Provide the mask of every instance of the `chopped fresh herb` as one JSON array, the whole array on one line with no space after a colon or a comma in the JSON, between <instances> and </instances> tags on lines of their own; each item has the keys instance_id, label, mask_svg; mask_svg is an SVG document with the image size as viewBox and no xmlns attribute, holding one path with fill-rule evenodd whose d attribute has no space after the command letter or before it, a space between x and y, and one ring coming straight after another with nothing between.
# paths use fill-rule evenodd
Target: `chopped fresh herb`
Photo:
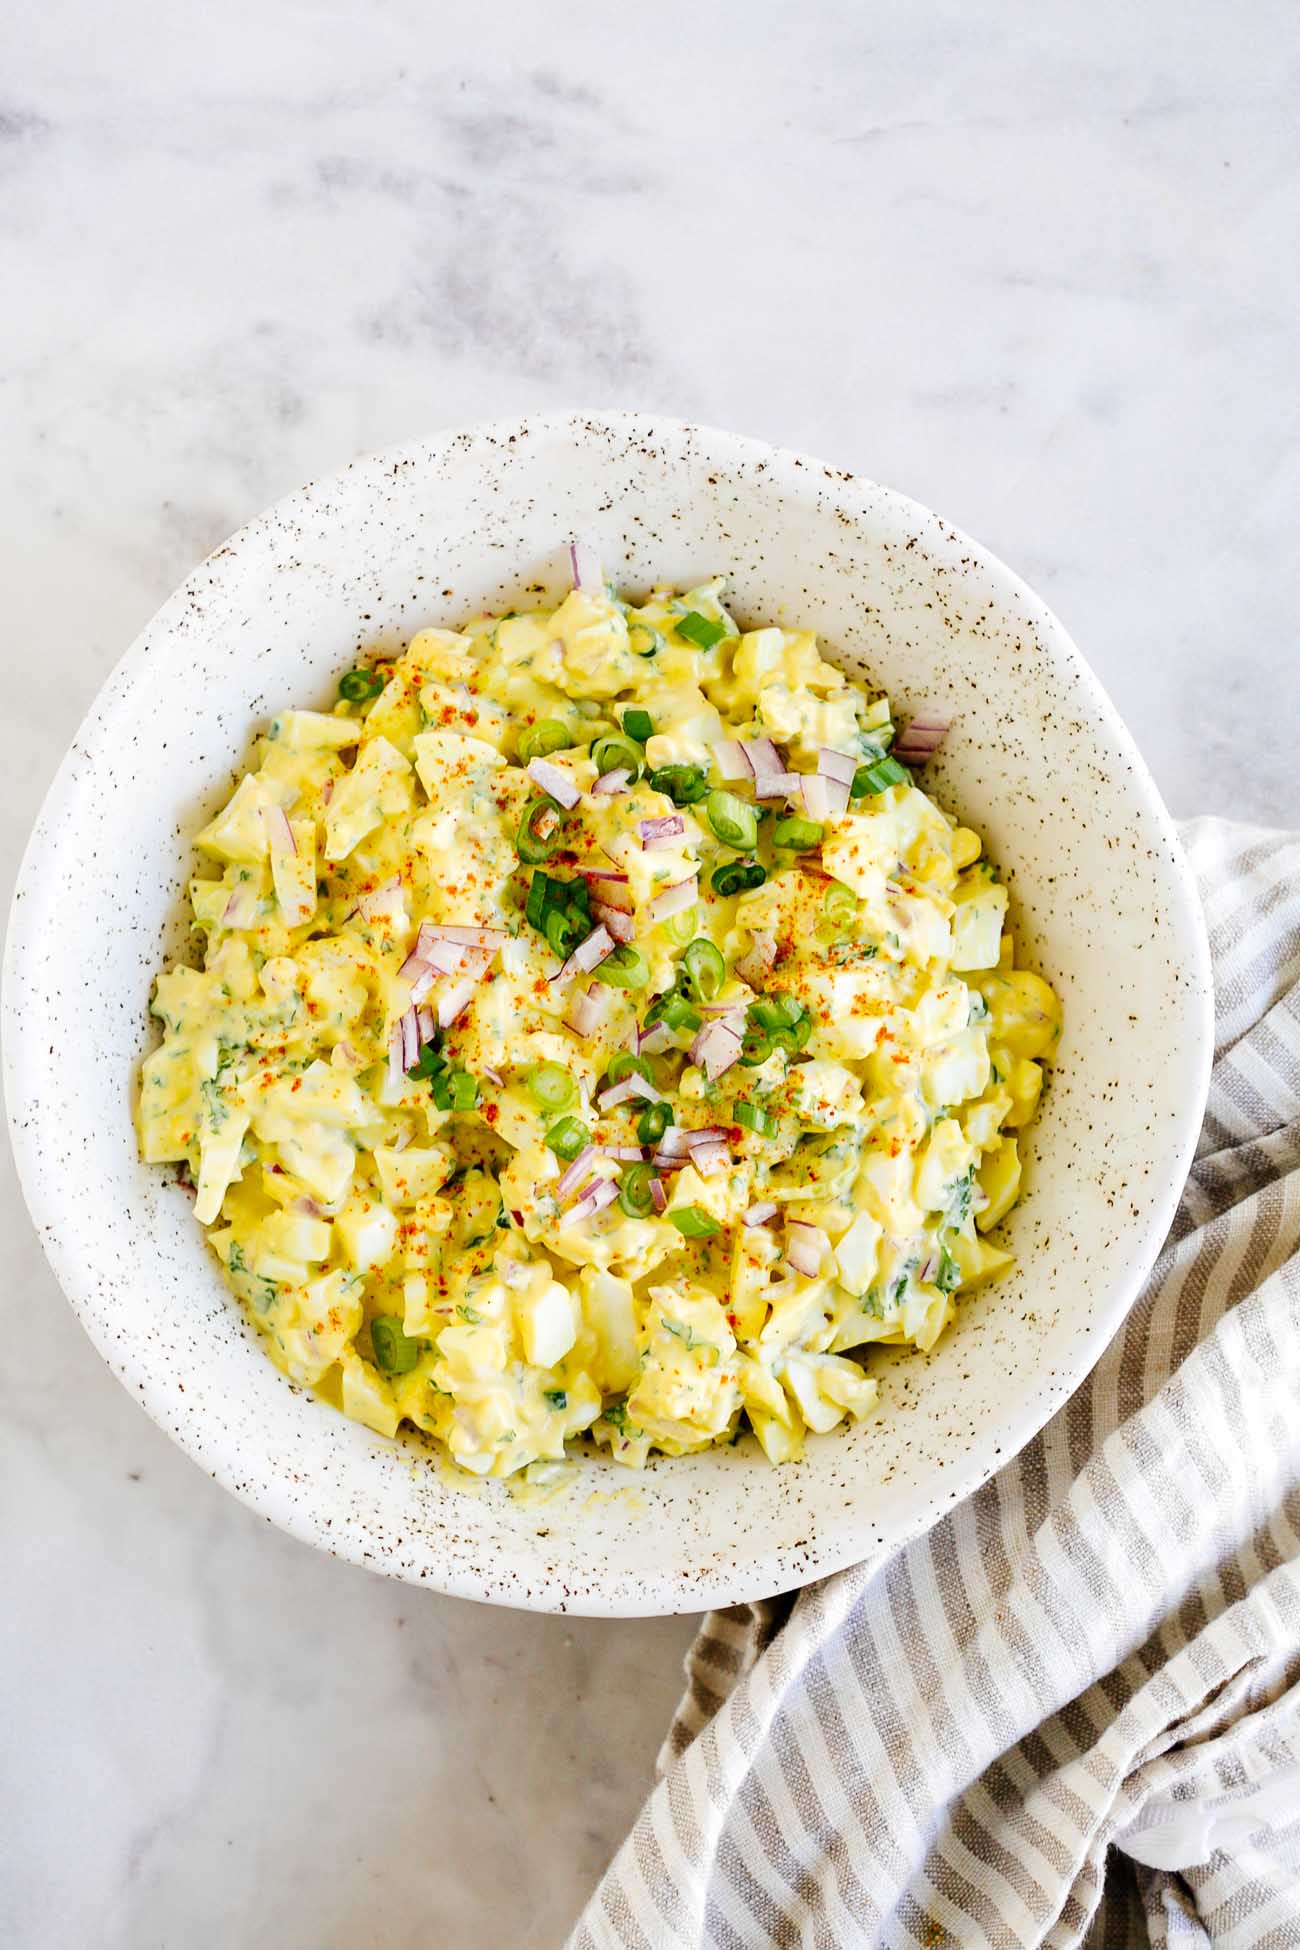
<instances>
[{"instance_id":1,"label":"chopped fresh herb","mask_svg":"<svg viewBox=\"0 0 1300 1950\"><path fill-rule=\"evenodd\" d=\"M484 1317L479 1310L466 1303L458 1303L456 1309L457 1314L468 1324L477 1325L483 1324Z\"/></svg>"},{"instance_id":2,"label":"chopped fresh herb","mask_svg":"<svg viewBox=\"0 0 1300 1950\"><path fill-rule=\"evenodd\" d=\"M727 635L726 626L720 622L706 617L698 612L692 611L674 620L674 626L678 634L702 649L707 649Z\"/></svg>"},{"instance_id":3,"label":"chopped fresh herb","mask_svg":"<svg viewBox=\"0 0 1300 1950\"><path fill-rule=\"evenodd\" d=\"M392 1375L411 1372L417 1364L421 1350L419 1341L405 1334L402 1321L395 1316L378 1316L371 1323L371 1340L376 1364L382 1372Z\"/></svg>"},{"instance_id":4,"label":"chopped fresh herb","mask_svg":"<svg viewBox=\"0 0 1300 1950\"><path fill-rule=\"evenodd\" d=\"M946 1241L940 1240L939 1266L934 1276L934 1283L944 1295L950 1295L961 1284L961 1272L958 1263L950 1252Z\"/></svg>"},{"instance_id":5,"label":"chopped fresh herb","mask_svg":"<svg viewBox=\"0 0 1300 1950\"><path fill-rule=\"evenodd\" d=\"M627 1427L626 1398L619 1398L607 1404L602 1411L602 1418L613 1428L622 1432Z\"/></svg>"},{"instance_id":6,"label":"chopped fresh herb","mask_svg":"<svg viewBox=\"0 0 1300 1950\"><path fill-rule=\"evenodd\" d=\"M241 1246L237 1241L232 1241L228 1250L226 1263L228 1270L234 1273L244 1273L247 1269L247 1262Z\"/></svg>"},{"instance_id":7,"label":"chopped fresh herb","mask_svg":"<svg viewBox=\"0 0 1300 1950\"><path fill-rule=\"evenodd\" d=\"M557 1411L563 1411L567 1409L567 1391L563 1389L548 1389L543 1392L544 1399L549 1407Z\"/></svg>"}]
</instances>

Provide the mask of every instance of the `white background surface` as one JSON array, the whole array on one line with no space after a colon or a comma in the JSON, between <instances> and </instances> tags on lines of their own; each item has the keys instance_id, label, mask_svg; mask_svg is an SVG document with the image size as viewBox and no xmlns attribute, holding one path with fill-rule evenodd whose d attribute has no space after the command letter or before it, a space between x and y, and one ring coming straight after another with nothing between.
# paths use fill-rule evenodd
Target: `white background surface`
<instances>
[{"instance_id":1,"label":"white background surface","mask_svg":"<svg viewBox=\"0 0 1300 1950\"><path fill-rule=\"evenodd\" d=\"M1300 304L1300 16L1290 4L774 4L349 4L16 0L0 28L0 574L4 597L3 871L10 881L38 801L95 688L143 622L198 558L273 497L361 451L445 424L552 405L639 405L756 433L873 475L930 503L1002 554L1056 607L1126 715L1173 808L1300 824L1297 309ZM0 1941L30 1950L555 1946L638 1804L674 1696L688 1621L605 1624L500 1614L388 1585L293 1545L222 1495L147 1423L94 1357L50 1278L6 1170L0 1416Z\"/></svg>"}]
</instances>

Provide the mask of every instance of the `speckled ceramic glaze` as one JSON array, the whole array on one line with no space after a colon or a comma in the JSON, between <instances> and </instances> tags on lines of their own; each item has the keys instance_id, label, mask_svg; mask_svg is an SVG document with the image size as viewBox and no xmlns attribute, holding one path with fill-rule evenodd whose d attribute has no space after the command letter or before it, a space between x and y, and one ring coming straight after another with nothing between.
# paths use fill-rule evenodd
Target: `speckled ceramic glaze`
<instances>
[{"instance_id":1,"label":"speckled ceramic glaze","mask_svg":"<svg viewBox=\"0 0 1300 1950\"><path fill-rule=\"evenodd\" d=\"M107 682L58 774L28 849L15 902L5 966L6 1087L16 1152L28 1202L56 1274L105 1359L155 1420L219 1481L296 1536L396 1577L492 1602L613 1614L696 1610L799 1584L910 1536L970 1492L1031 1436L1088 1371L1131 1303L1167 1228L1203 1110L1211 1027L1207 953L1194 887L1150 777L1098 685L1052 615L1006 568L928 511L870 482L731 435L632 415L575 415L456 432L369 458L290 497L220 548L162 609ZM495 1484L462 1491L417 1443L388 1443L293 1387L271 1366L223 1284L174 1174L139 1164L131 1115L151 981L164 956L186 950L182 904L196 826L226 795L255 729L285 703L326 704L357 649L562 592L571 535L589 539L622 589L726 573L739 619L815 627L831 655L890 691L903 716L924 701L951 711L955 726L926 784L980 831L1007 874L1026 955L1062 992L1066 1026L1053 1083L1027 1147L1027 1194L1008 1225L1018 1271L967 1302L933 1356L874 1354L883 1410L862 1426L810 1441L804 1462L772 1470L752 1442L628 1473L593 1456L568 1497L531 1507Z\"/></svg>"}]
</instances>

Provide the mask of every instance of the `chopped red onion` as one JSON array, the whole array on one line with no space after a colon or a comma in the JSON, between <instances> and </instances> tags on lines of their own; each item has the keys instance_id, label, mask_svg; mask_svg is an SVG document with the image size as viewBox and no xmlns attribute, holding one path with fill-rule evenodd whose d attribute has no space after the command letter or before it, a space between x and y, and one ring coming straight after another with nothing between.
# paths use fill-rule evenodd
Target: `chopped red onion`
<instances>
[{"instance_id":1,"label":"chopped red onion","mask_svg":"<svg viewBox=\"0 0 1300 1950\"><path fill-rule=\"evenodd\" d=\"M744 749L737 741L725 740L713 746L713 757L722 778L727 783L747 781L753 777L753 771L746 759Z\"/></svg>"},{"instance_id":2,"label":"chopped red onion","mask_svg":"<svg viewBox=\"0 0 1300 1950\"><path fill-rule=\"evenodd\" d=\"M646 911L651 924L657 924L694 904L698 898L698 880L696 876L688 881L677 883L655 897L649 903Z\"/></svg>"},{"instance_id":3,"label":"chopped red onion","mask_svg":"<svg viewBox=\"0 0 1300 1950\"><path fill-rule=\"evenodd\" d=\"M605 906L629 915L633 912L634 903L627 874L606 873L602 870L582 869L584 877L588 882L591 896Z\"/></svg>"},{"instance_id":4,"label":"chopped red onion","mask_svg":"<svg viewBox=\"0 0 1300 1950\"><path fill-rule=\"evenodd\" d=\"M661 1214L665 1211L667 1204L667 1196L666 1191L659 1177L654 1175L649 1182L649 1188L655 1212Z\"/></svg>"},{"instance_id":5,"label":"chopped red onion","mask_svg":"<svg viewBox=\"0 0 1300 1950\"><path fill-rule=\"evenodd\" d=\"M417 1008L417 1020L421 1043L432 1041L436 1028L436 1022L434 1013L428 1006Z\"/></svg>"},{"instance_id":6,"label":"chopped red onion","mask_svg":"<svg viewBox=\"0 0 1300 1950\"><path fill-rule=\"evenodd\" d=\"M827 1234L820 1228L804 1222L791 1220L787 1222L786 1257L795 1270L811 1278L817 1275L830 1244Z\"/></svg>"},{"instance_id":7,"label":"chopped red onion","mask_svg":"<svg viewBox=\"0 0 1300 1950\"><path fill-rule=\"evenodd\" d=\"M950 727L952 721L927 708L913 718L895 741L891 754L902 763L915 766L925 763L938 749Z\"/></svg>"},{"instance_id":8,"label":"chopped red onion","mask_svg":"<svg viewBox=\"0 0 1300 1950\"><path fill-rule=\"evenodd\" d=\"M573 989L563 1021L576 1034L584 1039L590 1036L598 1024L602 1011L602 998L589 990Z\"/></svg>"},{"instance_id":9,"label":"chopped red onion","mask_svg":"<svg viewBox=\"0 0 1300 1950\"><path fill-rule=\"evenodd\" d=\"M659 1141L659 1152L665 1156L678 1156L684 1158L689 1152L689 1134L685 1128L674 1124L667 1127Z\"/></svg>"},{"instance_id":10,"label":"chopped red onion","mask_svg":"<svg viewBox=\"0 0 1300 1950\"><path fill-rule=\"evenodd\" d=\"M755 794L758 799L764 800L786 798L802 803L803 774L781 771L755 777Z\"/></svg>"},{"instance_id":11,"label":"chopped red onion","mask_svg":"<svg viewBox=\"0 0 1300 1950\"><path fill-rule=\"evenodd\" d=\"M752 947L734 963L735 971L753 988L760 989L776 958L776 942L770 935L758 935L755 939Z\"/></svg>"},{"instance_id":12,"label":"chopped red onion","mask_svg":"<svg viewBox=\"0 0 1300 1950\"><path fill-rule=\"evenodd\" d=\"M484 927L454 926L426 922L421 923L417 940L416 952L429 958L428 949L435 943L441 941L463 946L494 951L511 939L510 931Z\"/></svg>"},{"instance_id":13,"label":"chopped red onion","mask_svg":"<svg viewBox=\"0 0 1300 1950\"><path fill-rule=\"evenodd\" d=\"M412 1004L421 1004L434 985L438 973L430 967L421 964L421 973L411 982L410 995Z\"/></svg>"},{"instance_id":14,"label":"chopped red onion","mask_svg":"<svg viewBox=\"0 0 1300 1950\"><path fill-rule=\"evenodd\" d=\"M501 1074L493 1068L485 1066L482 1073L484 1077L496 1087L500 1088L504 1087L504 1080Z\"/></svg>"},{"instance_id":15,"label":"chopped red onion","mask_svg":"<svg viewBox=\"0 0 1300 1950\"><path fill-rule=\"evenodd\" d=\"M858 762L854 757L825 746L819 750L818 773L822 776L851 787L858 768Z\"/></svg>"},{"instance_id":16,"label":"chopped red onion","mask_svg":"<svg viewBox=\"0 0 1300 1950\"><path fill-rule=\"evenodd\" d=\"M784 765L776 746L770 739L759 737L740 744L741 753L756 781L760 778L784 772Z\"/></svg>"},{"instance_id":17,"label":"chopped red onion","mask_svg":"<svg viewBox=\"0 0 1300 1950\"><path fill-rule=\"evenodd\" d=\"M574 588L597 589L603 587L599 561L591 547L581 540L574 540L569 548Z\"/></svg>"},{"instance_id":18,"label":"chopped red onion","mask_svg":"<svg viewBox=\"0 0 1300 1950\"><path fill-rule=\"evenodd\" d=\"M644 1155L642 1147L628 1144L603 1144L598 1147L602 1154L615 1160L624 1162L643 1161Z\"/></svg>"},{"instance_id":19,"label":"chopped red onion","mask_svg":"<svg viewBox=\"0 0 1300 1950\"><path fill-rule=\"evenodd\" d=\"M690 1048L690 1057L692 1062L703 1067L710 1081L714 1080L735 1063L741 1053L742 1039L728 1023L714 1019L708 1023L695 1035Z\"/></svg>"},{"instance_id":20,"label":"chopped red onion","mask_svg":"<svg viewBox=\"0 0 1300 1950\"><path fill-rule=\"evenodd\" d=\"M572 810L578 803L582 795L567 773L543 758L535 758L529 762L527 770L534 783L566 810Z\"/></svg>"},{"instance_id":21,"label":"chopped red onion","mask_svg":"<svg viewBox=\"0 0 1300 1950\"><path fill-rule=\"evenodd\" d=\"M632 1087L633 1078L628 1077L610 1086L598 1095L596 1102L602 1111L612 1110L625 1102L635 1094Z\"/></svg>"},{"instance_id":22,"label":"chopped red onion","mask_svg":"<svg viewBox=\"0 0 1300 1950\"><path fill-rule=\"evenodd\" d=\"M643 1031L637 1031L637 1050L643 1054L655 1054L661 1052L670 1045L671 1035L666 1024L660 1021Z\"/></svg>"},{"instance_id":23,"label":"chopped red onion","mask_svg":"<svg viewBox=\"0 0 1300 1950\"><path fill-rule=\"evenodd\" d=\"M661 1151L655 1153L652 1158L652 1162L659 1172L671 1172L684 1168L688 1161L688 1154L684 1152L680 1154L666 1153Z\"/></svg>"},{"instance_id":24,"label":"chopped red onion","mask_svg":"<svg viewBox=\"0 0 1300 1950\"><path fill-rule=\"evenodd\" d=\"M398 970L399 978L411 981L417 979L420 974L427 971L429 965L421 955L417 949L409 955Z\"/></svg>"},{"instance_id":25,"label":"chopped red onion","mask_svg":"<svg viewBox=\"0 0 1300 1950\"><path fill-rule=\"evenodd\" d=\"M631 771L627 768L616 768L600 776L591 787L592 795L611 795L622 794L628 790L631 780Z\"/></svg>"},{"instance_id":26,"label":"chopped red onion","mask_svg":"<svg viewBox=\"0 0 1300 1950\"><path fill-rule=\"evenodd\" d=\"M437 999L437 1015L439 1027L446 1028L457 1020L475 994L478 983L470 978L456 983Z\"/></svg>"},{"instance_id":27,"label":"chopped red onion","mask_svg":"<svg viewBox=\"0 0 1300 1950\"><path fill-rule=\"evenodd\" d=\"M389 1035L388 1058L388 1080L394 1087L400 1087L404 1079L404 1066L403 1062L404 1040L402 1025L400 1020L393 1024Z\"/></svg>"},{"instance_id":28,"label":"chopped red onion","mask_svg":"<svg viewBox=\"0 0 1300 1950\"><path fill-rule=\"evenodd\" d=\"M728 1128L713 1126L691 1129L685 1133L685 1143L692 1152L701 1145L710 1145L726 1141L729 1135ZM675 1129L680 1129L680 1127L669 1127Z\"/></svg>"},{"instance_id":29,"label":"chopped red onion","mask_svg":"<svg viewBox=\"0 0 1300 1950\"><path fill-rule=\"evenodd\" d=\"M744 1213L742 1222L745 1226L753 1228L760 1227L777 1215L780 1206L774 1201L768 1200L756 1202Z\"/></svg>"},{"instance_id":30,"label":"chopped red onion","mask_svg":"<svg viewBox=\"0 0 1300 1950\"><path fill-rule=\"evenodd\" d=\"M666 1101L663 1093L651 1082L638 1074L634 1073L627 1080L632 1094L651 1102L661 1102Z\"/></svg>"},{"instance_id":31,"label":"chopped red onion","mask_svg":"<svg viewBox=\"0 0 1300 1950\"><path fill-rule=\"evenodd\" d=\"M419 1059L420 1041L417 1015L415 1008L410 1008L400 1019L401 1023L403 1043L402 1058L404 1070L410 1069Z\"/></svg>"},{"instance_id":32,"label":"chopped red onion","mask_svg":"<svg viewBox=\"0 0 1300 1950\"><path fill-rule=\"evenodd\" d=\"M357 902L353 912L361 914L366 919L372 918L377 909L382 909L387 903L387 896L399 888L401 879L397 876L393 877L362 896Z\"/></svg>"},{"instance_id":33,"label":"chopped red onion","mask_svg":"<svg viewBox=\"0 0 1300 1950\"><path fill-rule=\"evenodd\" d=\"M263 818L267 828L271 853L297 854L297 846L288 817L281 805L276 804L263 807Z\"/></svg>"},{"instance_id":34,"label":"chopped red onion","mask_svg":"<svg viewBox=\"0 0 1300 1950\"><path fill-rule=\"evenodd\" d=\"M726 1145L721 1143L696 1146L691 1150L691 1164L699 1174L705 1177L712 1177L731 1163L731 1154Z\"/></svg>"},{"instance_id":35,"label":"chopped red onion","mask_svg":"<svg viewBox=\"0 0 1300 1950\"><path fill-rule=\"evenodd\" d=\"M557 1201L561 1203L576 1191L597 1155L596 1148L588 1144L566 1169L554 1188L554 1195Z\"/></svg>"},{"instance_id":36,"label":"chopped red onion","mask_svg":"<svg viewBox=\"0 0 1300 1950\"><path fill-rule=\"evenodd\" d=\"M578 946L572 957L581 972L590 973L596 968L612 953L615 943L608 929L602 923Z\"/></svg>"},{"instance_id":37,"label":"chopped red onion","mask_svg":"<svg viewBox=\"0 0 1300 1950\"><path fill-rule=\"evenodd\" d=\"M242 929L251 926L257 916L258 902L256 893L251 883L241 883L232 894L222 915L222 925L229 928Z\"/></svg>"},{"instance_id":38,"label":"chopped red onion","mask_svg":"<svg viewBox=\"0 0 1300 1950\"><path fill-rule=\"evenodd\" d=\"M618 944L628 944L635 938L635 924L630 914L609 906L601 900L593 898L591 902L591 914L609 933Z\"/></svg>"},{"instance_id":39,"label":"chopped red onion","mask_svg":"<svg viewBox=\"0 0 1300 1950\"><path fill-rule=\"evenodd\" d=\"M833 779L825 779L825 793L828 810L828 816L832 819L838 819L847 811L851 796L851 786L843 781Z\"/></svg>"},{"instance_id":40,"label":"chopped red onion","mask_svg":"<svg viewBox=\"0 0 1300 1950\"><path fill-rule=\"evenodd\" d=\"M584 1223L614 1201L619 1193L613 1181L607 1179L601 1181L581 1200L573 1206L568 1216L567 1224Z\"/></svg>"},{"instance_id":41,"label":"chopped red onion","mask_svg":"<svg viewBox=\"0 0 1300 1950\"><path fill-rule=\"evenodd\" d=\"M801 777L801 792L804 808L809 818L824 823L829 817L828 780L819 774L809 774Z\"/></svg>"},{"instance_id":42,"label":"chopped red onion","mask_svg":"<svg viewBox=\"0 0 1300 1950\"><path fill-rule=\"evenodd\" d=\"M669 845L685 834L685 822L680 814L644 819L639 822L639 830L643 851Z\"/></svg>"}]
</instances>

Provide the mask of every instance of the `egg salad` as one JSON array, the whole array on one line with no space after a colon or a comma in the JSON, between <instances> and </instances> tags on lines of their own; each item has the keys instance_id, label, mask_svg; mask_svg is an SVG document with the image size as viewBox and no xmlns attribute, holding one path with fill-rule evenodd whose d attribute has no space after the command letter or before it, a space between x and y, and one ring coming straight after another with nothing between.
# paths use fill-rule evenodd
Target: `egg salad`
<instances>
[{"instance_id":1,"label":"egg salad","mask_svg":"<svg viewBox=\"0 0 1300 1950\"><path fill-rule=\"evenodd\" d=\"M138 1126L145 1161L178 1164L225 1276L283 1371L385 1437L412 1423L475 1476L545 1471L582 1435L630 1466L754 1435L775 1464L876 1402L866 1355L878 1343L933 1348L961 1294L1007 1269L1012 1256L988 1236L1020 1192L1019 1134L1033 1115L1061 1027L1057 998L1041 976L1016 966L1004 885L980 844L915 783L945 727L928 713L896 732L888 702L851 683L806 630L737 627L718 581L623 602L575 550L574 585L557 608L480 617L347 673L333 710L287 709L270 723L230 801L196 837L204 865L188 889L201 961L161 973L152 1005L163 1039L143 1065Z\"/></svg>"}]
</instances>

